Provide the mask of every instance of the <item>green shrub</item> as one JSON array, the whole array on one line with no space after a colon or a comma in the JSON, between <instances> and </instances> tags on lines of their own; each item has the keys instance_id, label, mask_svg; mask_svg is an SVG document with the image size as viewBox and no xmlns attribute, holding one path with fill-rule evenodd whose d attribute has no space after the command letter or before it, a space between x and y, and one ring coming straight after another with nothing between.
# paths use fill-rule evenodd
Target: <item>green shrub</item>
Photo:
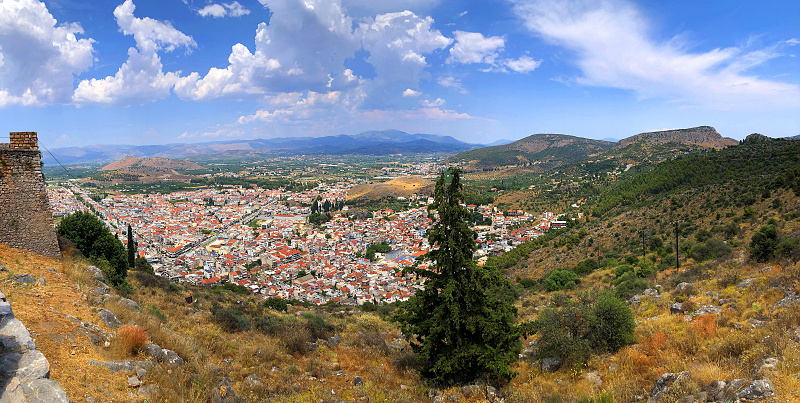
<instances>
[{"instance_id":1,"label":"green shrub","mask_svg":"<svg viewBox=\"0 0 800 403\"><path fill-rule=\"evenodd\" d=\"M212 287L212 292L219 294L226 291L235 295L250 295L251 291L246 287L233 283L226 283Z\"/></svg>"},{"instance_id":2,"label":"green shrub","mask_svg":"<svg viewBox=\"0 0 800 403\"><path fill-rule=\"evenodd\" d=\"M533 326L533 331L539 335L536 354L540 358L552 357L561 358L569 365L579 365L587 362L593 352L614 352L626 345L633 343L635 324L633 314L626 303L607 292L599 295L580 295L577 302L569 299L562 295L554 299L550 306L541 311Z\"/></svg>"},{"instance_id":3,"label":"green shrub","mask_svg":"<svg viewBox=\"0 0 800 403\"><path fill-rule=\"evenodd\" d=\"M595 259L589 258L577 264L573 270L576 274L581 275L586 275L591 273L599 268L599 262Z\"/></svg>"},{"instance_id":4,"label":"green shrub","mask_svg":"<svg viewBox=\"0 0 800 403\"><path fill-rule=\"evenodd\" d=\"M524 288L531 288L535 286L536 286L537 282L536 280L529 278L522 278L518 277L517 279L517 283Z\"/></svg>"},{"instance_id":5,"label":"green shrub","mask_svg":"<svg viewBox=\"0 0 800 403\"><path fill-rule=\"evenodd\" d=\"M325 320L325 318L319 315L308 313L306 313L301 316L305 319L305 326L311 334L314 340L319 339L326 339L330 337L336 329L336 327Z\"/></svg>"},{"instance_id":6,"label":"green shrub","mask_svg":"<svg viewBox=\"0 0 800 403\"><path fill-rule=\"evenodd\" d=\"M152 266L146 259L147 258L139 257L134 260L134 266L135 270L141 272L149 274L154 276L154 270Z\"/></svg>"},{"instance_id":7,"label":"green shrub","mask_svg":"<svg viewBox=\"0 0 800 403\"><path fill-rule=\"evenodd\" d=\"M796 238L788 238L781 240L778 244L776 248L776 255L783 257L790 257L793 251L797 250L800 246L800 239Z\"/></svg>"},{"instance_id":8,"label":"green shrub","mask_svg":"<svg viewBox=\"0 0 800 403\"><path fill-rule=\"evenodd\" d=\"M269 298L264 301L263 305L265 308L272 309L277 311L286 312L288 308L288 303L285 299L277 298L272 297L274 298Z\"/></svg>"},{"instance_id":9,"label":"green shrub","mask_svg":"<svg viewBox=\"0 0 800 403\"><path fill-rule=\"evenodd\" d=\"M721 228L721 231L726 238L726 239L730 239L738 235L740 231L740 230L739 226L735 223L734 222L730 222Z\"/></svg>"},{"instance_id":10,"label":"green shrub","mask_svg":"<svg viewBox=\"0 0 800 403\"><path fill-rule=\"evenodd\" d=\"M774 225L765 225L755 232L751 239L750 245L750 257L759 262L764 262L774 257L778 243L778 235L777 230Z\"/></svg>"},{"instance_id":11,"label":"green shrub","mask_svg":"<svg viewBox=\"0 0 800 403\"><path fill-rule=\"evenodd\" d=\"M634 333L635 325L633 313L628 305L623 301L608 293L604 293L596 302L594 306L592 320L590 326L590 333L592 345L595 349L599 349L610 352L615 352L624 346L634 342Z\"/></svg>"},{"instance_id":12,"label":"green shrub","mask_svg":"<svg viewBox=\"0 0 800 403\"><path fill-rule=\"evenodd\" d=\"M554 270L545 278L544 283L546 289L550 292L574 288L579 282L579 276L574 272L567 270Z\"/></svg>"},{"instance_id":13,"label":"green shrub","mask_svg":"<svg viewBox=\"0 0 800 403\"><path fill-rule=\"evenodd\" d=\"M623 264L618 266L617 266L614 273L616 278L619 278L628 272L632 272L634 271L634 267L632 265L628 264Z\"/></svg>"},{"instance_id":14,"label":"green shrub","mask_svg":"<svg viewBox=\"0 0 800 403\"><path fill-rule=\"evenodd\" d=\"M712 233L708 230L704 229L701 229L696 233L695 237L698 242L704 242L707 240L712 237Z\"/></svg>"},{"instance_id":15,"label":"green shrub","mask_svg":"<svg viewBox=\"0 0 800 403\"><path fill-rule=\"evenodd\" d=\"M220 325L222 329L230 333L234 333L252 329L250 321L244 313L237 309L227 308L225 309L220 309L214 312L213 313L213 320Z\"/></svg>"},{"instance_id":16,"label":"green shrub","mask_svg":"<svg viewBox=\"0 0 800 403\"><path fill-rule=\"evenodd\" d=\"M550 357L559 358L569 365L579 365L587 362L591 354L591 343L587 336L589 329L589 324L586 318L589 312L586 306L581 306L570 301L568 305L560 307L548 307L541 311L535 323L535 329L539 337L536 352L537 358L546 358Z\"/></svg>"},{"instance_id":17,"label":"green shrub","mask_svg":"<svg viewBox=\"0 0 800 403\"><path fill-rule=\"evenodd\" d=\"M157 306L153 305L151 307L147 309L147 312L156 317L162 322L165 323L167 322L167 317Z\"/></svg>"},{"instance_id":18,"label":"green shrub","mask_svg":"<svg viewBox=\"0 0 800 403\"><path fill-rule=\"evenodd\" d=\"M647 288L647 283L636 275L632 268L630 270L626 270L611 283L615 285L615 292L618 297L626 300L630 298L634 295Z\"/></svg>"},{"instance_id":19,"label":"green shrub","mask_svg":"<svg viewBox=\"0 0 800 403\"><path fill-rule=\"evenodd\" d=\"M689 252L688 256L699 262L717 258L731 253L732 249L731 247L723 241L715 238L710 238L701 244L695 244Z\"/></svg>"}]
</instances>

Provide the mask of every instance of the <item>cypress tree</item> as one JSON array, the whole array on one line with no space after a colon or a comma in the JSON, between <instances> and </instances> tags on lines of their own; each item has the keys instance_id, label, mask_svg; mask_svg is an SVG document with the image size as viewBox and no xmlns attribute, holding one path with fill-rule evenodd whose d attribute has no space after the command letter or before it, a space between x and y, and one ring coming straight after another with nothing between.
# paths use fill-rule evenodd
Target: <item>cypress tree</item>
<instances>
[{"instance_id":1,"label":"cypress tree","mask_svg":"<svg viewBox=\"0 0 800 403\"><path fill-rule=\"evenodd\" d=\"M517 360L521 345L522 327L516 324L517 311L513 304L515 296L507 279L494 267L479 267L472 258L477 249L475 233L468 226L469 211L459 203L463 201L463 193L460 181L460 169L450 167L450 183L446 185L446 171L442 173L435 186L434 203L429 206L429 212L438 212L438 218L426 234L433 249L420 260L429 262L428 270L416 267L406 269L425 279L425 287L399 308L395 317L405 335L414 336L410 344L421 360L423 375L443 384L467 383L483 377L490 381L509 380L516 375L508 366Z\"/></svg>"},{"instance_id":2,"label":"cypress tree","mask_svg":"<svg viewBox=\"0 0 800 403\"><path fill-rule=\"evenodd\" d=\"M127 252L128 268L135 268L136 248L133 238L131 225L128 223L127 230Z\"/></svg>"}]
</instances>

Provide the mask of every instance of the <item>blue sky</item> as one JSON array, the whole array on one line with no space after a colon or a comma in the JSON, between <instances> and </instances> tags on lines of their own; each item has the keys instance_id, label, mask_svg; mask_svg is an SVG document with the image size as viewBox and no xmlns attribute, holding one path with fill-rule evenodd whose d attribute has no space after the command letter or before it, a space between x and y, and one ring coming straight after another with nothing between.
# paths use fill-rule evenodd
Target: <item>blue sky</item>
<instances>
[{"instance_id":1,"label":"blue sky","mask_svg":"<svg viewBox=\"0 0 800 403\"><path fill-rule=\"evenodd\" d=\"M75 0L6 0L0 2L0 118L6 131L36 131L47 148L97 144L151 144L297 136L320 136L389 129L449 135L475 144L522 137L535 133L565 133L591 138L622 138L645 131L712 125L724 136L740 139L755 131L776 138L800 134L800 4L797 0L758 2L744 1L512 0L485 1L431 0L125 0L89 2Z\"/></svg>"}]
</instances>

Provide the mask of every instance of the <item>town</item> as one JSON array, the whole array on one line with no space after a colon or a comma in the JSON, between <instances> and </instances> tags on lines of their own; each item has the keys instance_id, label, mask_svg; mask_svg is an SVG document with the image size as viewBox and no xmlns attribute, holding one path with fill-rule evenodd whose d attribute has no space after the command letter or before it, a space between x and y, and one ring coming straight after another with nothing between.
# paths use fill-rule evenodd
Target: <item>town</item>
<instances>
[{"instance_id":1,"label":"town","mask_svg":"<svg viewBox=\"0 0 800 403\"><path fill-rule=\"evenodd\" d=\"M405 211L377 210L366 217L350 215L344 202L354 182L320 183L313 189L297 192L282 189L243 188L238 185L159 194L116 195L98 199L73 181L47 189L55 216L91 210L126 244L129 224L140 256L151 263L157 275L167 277L173 282L201 286L213 286L230 282L240 285L265 298L294 299L315 304L335 303L354 305L368 302L377 304L408 300L421 285L413 274L403 274L403 268L414 264L417 257L429 250L426 231L432 222L426 207L434 200L426 195L399 198L409 204ZM562 227L565 223L548 211L537 216L518 210L500 211L492 205L467 205L470 212L482 218L474 227L479 247L475 257L482 265L488 256L502 253L549 230ZM308 218L317 210L322 211L338 205L342 208L328 213L329 221L313 225Z\"/></svg>"}]
</instances>

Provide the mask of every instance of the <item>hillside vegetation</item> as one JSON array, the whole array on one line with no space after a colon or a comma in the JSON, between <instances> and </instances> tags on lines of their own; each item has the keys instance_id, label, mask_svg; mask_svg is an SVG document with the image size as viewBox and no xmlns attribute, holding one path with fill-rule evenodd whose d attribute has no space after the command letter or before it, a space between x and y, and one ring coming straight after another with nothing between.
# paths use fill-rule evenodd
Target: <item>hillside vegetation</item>
<instances>
[{"instance_id":1,"label":"hillside vegetation","mask_svg":"<svg viewBox=\"0 0 800 403\"><path fill-rule=\"evenodd\" d=\"M132 304L101 284L82 258L47 259L0 245L0 261L10 272L3 288L19 318L34 331L38 346L53 363L52 375L74 401L143 401L232 401L323 402L426 402L430 401L503 402L774 401L800 401L800 215L800 142L752 138L737 146L671 158L651 166L622 171L612 181L602 174L571 187L559 181L547 193L568 217L568 229L551 232L487 260L485 267L499 269L515 286L495 289L497 300L513 301L524 332L521 355L508 368L517 375L507 382L443 386L419 374L425 368L392 318L397 306L306 306L296 301L263 300L234 285L212 288L183 287L143 271L129 272ZM123 360L148 361L146 373L90 366L89 361L108 362ZM46 284L16 284L9 277L20 272L46 278ZM162 361L152 362L154 349L147 341L179 355L158 355ZM100 318L112 311L121 323L113 328ZM577 197L585 200L579 208L568 207ZM143 385L128 386L132 375Z\"/></svg>"},{"instance_id":2,"label":"hillside vegetation","mask_svg":"<svg viewBox=\"0 0 800 403\"><path fill-rule=\"evenodd\" d=\"M583 160L594 154L610 149L614 143L605 141L588 139L561 134L535 134L509 144L497 146L481 148L460 153L450 159L450 161L462 163L466 170L482 170L509 165L524 165L543 164L540 170L548 170L565 164Z\"/></svg>"}]
</instances>

